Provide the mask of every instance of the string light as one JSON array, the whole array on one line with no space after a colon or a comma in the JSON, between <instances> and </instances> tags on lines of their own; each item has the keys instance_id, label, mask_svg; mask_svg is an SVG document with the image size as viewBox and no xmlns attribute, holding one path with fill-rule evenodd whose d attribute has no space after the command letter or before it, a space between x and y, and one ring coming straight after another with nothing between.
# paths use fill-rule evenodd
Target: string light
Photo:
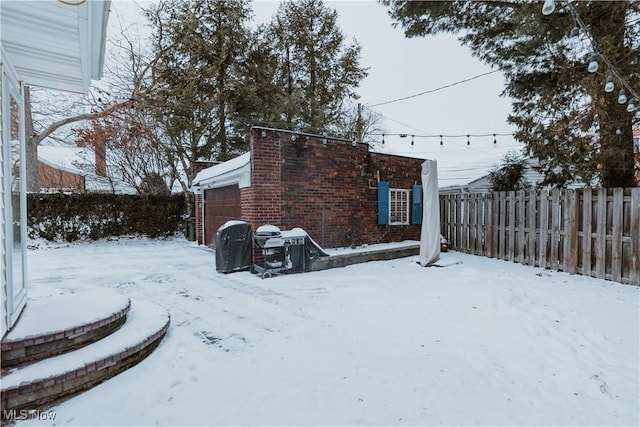
<instances>
[{"instance_id":1,"label":"string light","mask_svg":"<svg viewBox=\"0 0 640 427\"><path fill-rule=\"evenodd\" d=\"M442 148L444 144L444 138L467 138L466 145L471 146L470 139L472 137L480 138L485 137L493 137L493 147L497 146L497 136L513 136L513 133L499 133L477 134L466 134L450 135L440 134L436 135L430 134L419 134L391 133L380 133L378 134L374 133L370 136L374 136L378 135L382 137L381 143L384 145L386 141L385 138L389 136L396 136L403 139L411 136L411 140L410 145L412 149L416 144L416 139L421 138L439 138L439 144Z\"/></svg>"},{"instance_id":2,"label":"string light","mask_svg":"<svg viewBox=\"0 0 640 427\"><path fill-rule=\"evenodd\" d=\"M619 81L622 87L619 93L618 100L619 104L624 104L629 100L630 105L627 106L627 111L632 112L636 110L639 96L617 70L613 63L610 61L604 52L598 45L595 39L582 19L575 6L570 0L567 0L562 3L570 10L575 23L575 27L571 30L570 37L574 37L582 31L591 42L593 49L587 69L590 73L594 73L599 69L598 59L601 59L609 68L609 74L606 79L605 88L605 92L612 92L615 88L614 81L614 77ZM551 0L545 0L542 9L543 15L549 15L555 11L555 1ZM640 111L633 116L638 120Z\"/></svg>"},{"instance_id":3,"label":"string light","mask_svg":"<svg viewBox=\"0 0 640 427\"><path fill-rule=\"evenodd\" d=\"M555 1L553 0L545 0L542 10L543 15L547 16L554 12L555 8Z\"/></svg>"},{"instance_id":4,"label":"string light","mask_svg":"<svg viewBox=\"0 0 640 427\"><path fill-rule=\"evenodd\" d=\"M570 33L570 37L572 38L576 38L579 37L580 33L580 30L576 23L576 26L574 26Z\"/></svg>"},{"instance_id":5,"label":"string light","mask_svg":"<svg viewBox=\"0 0 640 427\"><path fill-rule=\"evenodd\" d=\"M412 138L440 138L441 140L444 138L468 138L472 137L477 138L487 137L508 136L513 136L513 133L485 133L483 134L411 134ZM380 136L384 138L390 136L396 136L401 138L405 138L409 135L405 133L373 133L369 135L376 136Z\"/></svg>"},{"instance_id":6,"label":"string light","mask_svg":"<svg viewBox=\"0 0 640 427\"><path fill-rule=\"evenodd\" d=\"M619 91L618 102L619 104L623 104L627 102L627 97L624 89L622 89Z\"/></svg>"},{"instance_id":7,"label":"string light","mask_svg":"<svg viewBox=\"0 0 640 427\"><path fill-rule=\"evenodd\" d=\"M598 70L599 66L598 61L598 56L596 53L592 53L591 58L590 56L590 61L587 68L588 72L593 73L594 73Z\"/></svg>"},{"instance_id":8,"label":"string light","mask_svg":"<svg viewBox=\"0 0 640 427\"><path fill-rule=\"evenodd\" d=\"M607 92L609 93L614 91L615 87L612 75L609 75L606 80L605 88L605 92Z\"/></svg>"}]
</instances>

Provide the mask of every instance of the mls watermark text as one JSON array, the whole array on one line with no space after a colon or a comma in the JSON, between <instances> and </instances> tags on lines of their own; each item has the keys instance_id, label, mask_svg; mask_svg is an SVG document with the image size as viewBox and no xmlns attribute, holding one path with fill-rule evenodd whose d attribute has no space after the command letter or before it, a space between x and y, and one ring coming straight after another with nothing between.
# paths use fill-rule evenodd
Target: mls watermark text
<instances>
[{"instance_id":1,"label":"mls watermark text","mask_svg":"<svg viewBox=\"0 0 640 427\"><path fill-rule=\"evenodd\" d=\"M56 418L56 412L51 410L23 409L19 410L15 409L9 410L2 410L2 419L10 421L33 420L50 421L54 421Z\"/></svg>"}]
</instances>

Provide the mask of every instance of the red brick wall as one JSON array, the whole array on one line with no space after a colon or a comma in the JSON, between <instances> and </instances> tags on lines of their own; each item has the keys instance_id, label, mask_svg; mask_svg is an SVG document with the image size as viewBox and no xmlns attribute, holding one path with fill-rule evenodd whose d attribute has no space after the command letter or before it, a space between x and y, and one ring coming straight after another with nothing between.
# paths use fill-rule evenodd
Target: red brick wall
<instances>
[{"instance_id":1,"label":"red brick wall","mask_svg":"<svg viewBox=\"0 0 640 427\"><path fill-rule=\"evenodd\" d=\"M261 224L271 224L279 226L282 222L282 195L283 189L281 185L281 166L283 162L279 132L269 130L265 130L265 137L261 136L262 130L254 128L251 139L251 187L241 189L241 209L242 219L250 223L254 231Z\"/></svg>"},{"instance_id":2,"label":"red brick wall","mask_svg":"<svg viewBox=\"0 0 640 427\"><path fill-rule=\"evenodd\" d=\"M349 141L330 139L324 144L321 137L296 134L296 139L292 139L293 133L287 131L253 128L251 138L251 187L240 188L241 208L241 219L250 223L253 231L262 224L273 224L284 230L299 227L303 228L321 245L328 248L407 240L419 240L421 225L377 225L377 180L389 181L391 188L411 189L412 185L421 182L421 167L423 160L391 155L370 153L367 144L353 144ZM202 243L201 196L196 196L196 231L198 242Z\"/></svg>"},{"instance_id":3,"label":"red brick wall","mask_svg":"<svg viewBox=\"0 0 640 427\"><path fill-rule=\"evenodd\" d=\"M253 231L260 224L270 223L285 229L302 227L324 247L340 247L420 238L420 225L401 226L377 225L377 175L382 180L389 181L392 188L410 188L415 183L420 183L421 164L423 160L404 157L370 153L366 144L353 144L347 141L328 139L325 145L321 137L297 135L294 141L290 132L269 130L263 139L261 128L252 131L252 186L242 193L243 205L243 218L251 223Z\"/></svg>"},{"instance_id":4,"label":"red brick wall","mask_svg":"<svg viewBox=\"0 0 640 427\"><path fill-rule=\"evenodd\" d=\"M40 188L46 191L70 190L74 192L85 192L85 181L83 176L59 169L53 167L40 161L38 163L40 184Z\"/></svg>"}]
</instances>

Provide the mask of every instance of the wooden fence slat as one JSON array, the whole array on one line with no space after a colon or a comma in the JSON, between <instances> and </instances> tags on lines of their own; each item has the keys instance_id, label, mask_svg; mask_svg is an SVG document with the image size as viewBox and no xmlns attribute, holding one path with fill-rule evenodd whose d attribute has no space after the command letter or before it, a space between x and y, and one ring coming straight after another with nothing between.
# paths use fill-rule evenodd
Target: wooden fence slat
<instances>
[{"instance_id":1,"label":"wooden fence slat","mask_svg":"<svg viewBox=\"0 0 640 427\"><path fill-rule=\"evenodd\" d=\"M629 280L631 285L640 285L640 187L631 188L630 215L630 234L631 238L630 251L631 255L630 266L630 273Z\"/></svg>"},{"instance_id":2,"label":"wooden fence slat","mask_svg":"<svg viewBox=\"0 0 640 427\"><path fill-rule=\"evenodd\" d=\"M512 262L514 261L515 241L515 217L516 213L515 211L516 201L515 192L511 190L508 194L508 205L509 207L508 212L507 245L507 253L506 259Z\"/></svg>"},{"instance_id":3,"label":"wooden fence slat","mask_svg":"<svg viewBox=\"0 0 640 427\"><path fill-rule=\"evenodd\" d=\"M569 266L569 236L570 222L569 213L570 193L574 190L566 189L561 196L561 206L562 216L560 236L561 236L561 246L560 250L562 255L561 260L562 271L568 272Z\"/></svg>"},{"instance_id":4,"label":"wooden fence slat","mask_svg":"<svg viewBox=\"0 0 640 427\"><path fill-rule=\"evenodd\" d=\"M493 206L493 219L494 217L493 224L494 224L493 229L493 236L492 234L494 258L499 258L499 230L500 226L499 215L499 209L500 197L499 193L494 193Z\"/></svg>"},{"instance_id":5,"label":"wooden fence slat","mask_svg":"<svg viewBox=\"0 0 640 427\"><path fill-rule=\"evenodd\" d=\"M556 271L559 270L558 265L559 260L558 253L558 249L560 237L559 230L561 210L560 205L560 189L552 189L551 214L551 233L550 242L551 248L549 260L549 268Z\"/></svg>"},{"instance_id":6,"label":"wooden fence slat","mask_svg":"<svg viewBox=\"0 0 640 427\"><path fill-rule=\"evenodd\" d=\"M486 223L484 239L485 243L485 253L487 257L494 257L493 246L493 229L494 225L493 208L493 201L494 193L488 193L485 198L486 204Z\"/></svg>"},{"instance_id":7,"label":"wooden fence slat","mask_svg":"<svg viewBox=\"0 0 640 427\"><path fill-rule=\"evenodd\" d=\"M540 213L539 236L538 259L539 266L542 268L547 268L547 246L549 218L548 219L549 214L548 210L549 194L548 190L542 190L540 197Z\"/></svg>"},{"instance_id":8,"label":"wooden fence slat","mask_svg":"<svg viewBox=\"0 0 640 427\"><path fill-rule=\"evenodd\" d=\"M612 278L614 281L621 282L622 276L622 245L623 223L623 198L624 192L623 188L613 188L612 220L612 246L611 269Z\"/></svg>"},{"instance_id":9,"label":"wooden fence slat","mask_svg":"<svg viewBox=\"0 0 640 427\"><path fill-rule=\"evenodd\" d=\"M606 232L607 210L607 190L604 188L598 188L597 195L597 213L596 236L595 248L596 256L596 278L605 279L606 269L606 261L605 257L606 251Z\"/></svg>"},{"instance_id":10,"label":"wooden fence slat","mask_svg":"<svg viewBox=\"0 0 640 427\"><path fill-rule=\"evenodd\" d=\"M525 263L526 231L526 221L525 217L526 201L526 194L524 190L520 190L517 195L518 203L518 232L517 251L517 255L518 263L523 264Z\"/></svg>"},{"instance_id":11,"label":"wooden fence slat","mask_svg":"<svg viewBox=\"0 0 640 427\"><path fill-rule=\"evenodd\" d=\"M528 225L529 230L528 241L528 264L532 266L536 266L536 239L537 235L536 230L536 219L537 215L536 202L537 196L535 190L529 190L529 207L528 214L529 212Z\"/></svg>"},{"instance_id":12,"label":"wooden fence slat","mask_svg":"<svg viewBox=\"0 0 640 427\"><path fill-rule=\"evenodd\" d=\"M580 216L579 205L579 193L575 190L570 190L568 193L568 219L569 223L565 231L568 235L565 235L565 247L568 247L568 254L565 254L565 264L564 271L574 274L578 271L579 237L579 220Z\"/></svg>"},{"instance_id":13,"label":"wooden fence slat","mask_svg":"<svg viewBox=\"0 0 640 427\"><path fill-rule=\"evenodd\" d=\"M500 194L500 205L499 228L498 242L499 252L499 259L505 259L506 247L505 249L506 241L505 239L506 235L506 194L503 190Z\"/></svg>"},{"instance_id":14,"label":"wooden fence slat","mask_svg":"<svg viewBox=\"0 0 640 427\"><path fill-rule=\"evenodd\" d=\"M593 206L592 197L592 189L588 187L583 189L583 205L582 212L583 216L582 235L582 274L586 276L591 276L592 274L591 260L592 236L592 210Z\"/></svg>"},{"instance_id":15,"label":"wooden fence slat","mask_svg":"<svg viewBox=\"0 0 640 427\"><path fill-rule=\"evenodd\" d=\"M469 201L469 225L468 223L469 231L469 252L477 256L476 247L476 242L477 214L477 198L476 194L470 194Z\"/></svg>"},{"instance_id":16,"label":"wooden fence slat","mask_svg":"<svg viewBox=\"0 0 640 427\"><path fill-rule=\"evenodd\" d=\"M621 189L585 188L578 190L550 190L447 195L441 196L441 218L447 224L441 224L441 228L451 242L454 249L469 253L497 258L534 266L636 285L640 284L640 188Z\"/></svg>"}]
</instances>

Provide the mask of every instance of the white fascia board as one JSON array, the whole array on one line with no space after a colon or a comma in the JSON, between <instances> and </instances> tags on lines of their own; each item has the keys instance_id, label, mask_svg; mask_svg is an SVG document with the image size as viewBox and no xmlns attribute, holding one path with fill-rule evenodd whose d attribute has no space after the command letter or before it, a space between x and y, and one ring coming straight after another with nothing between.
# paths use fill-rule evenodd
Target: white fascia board
<instances>
[{"instance_id":1,"label":"white fascia board","mask_svg":"<svg viewBox=\"0 0 640 427\"><path fill-rule=\"evenodd\" d=\"M250 163L247 163L238 168L219 175L204 179L193 185L192 188L195 194L203 194L204 191L210 189L223 187L231 185L238 184L239 188L251 187L251 167Z\"/></svg>"},{"instance_id":2,"label":"white fascia board","mask_svg":"<svg viewBox=\"0 0 640 427\"><path fill-rule=\"evenodd\" d=\"M105 0L103 1L89 1L90 9L89 13L90 21L89 29L91 32L91 42L90 46L91 58L91 73L90 75L92 79L101 79L103 75L104 57L105 57L107 30L111 0Z\"/></svg>"}]
</instances>

